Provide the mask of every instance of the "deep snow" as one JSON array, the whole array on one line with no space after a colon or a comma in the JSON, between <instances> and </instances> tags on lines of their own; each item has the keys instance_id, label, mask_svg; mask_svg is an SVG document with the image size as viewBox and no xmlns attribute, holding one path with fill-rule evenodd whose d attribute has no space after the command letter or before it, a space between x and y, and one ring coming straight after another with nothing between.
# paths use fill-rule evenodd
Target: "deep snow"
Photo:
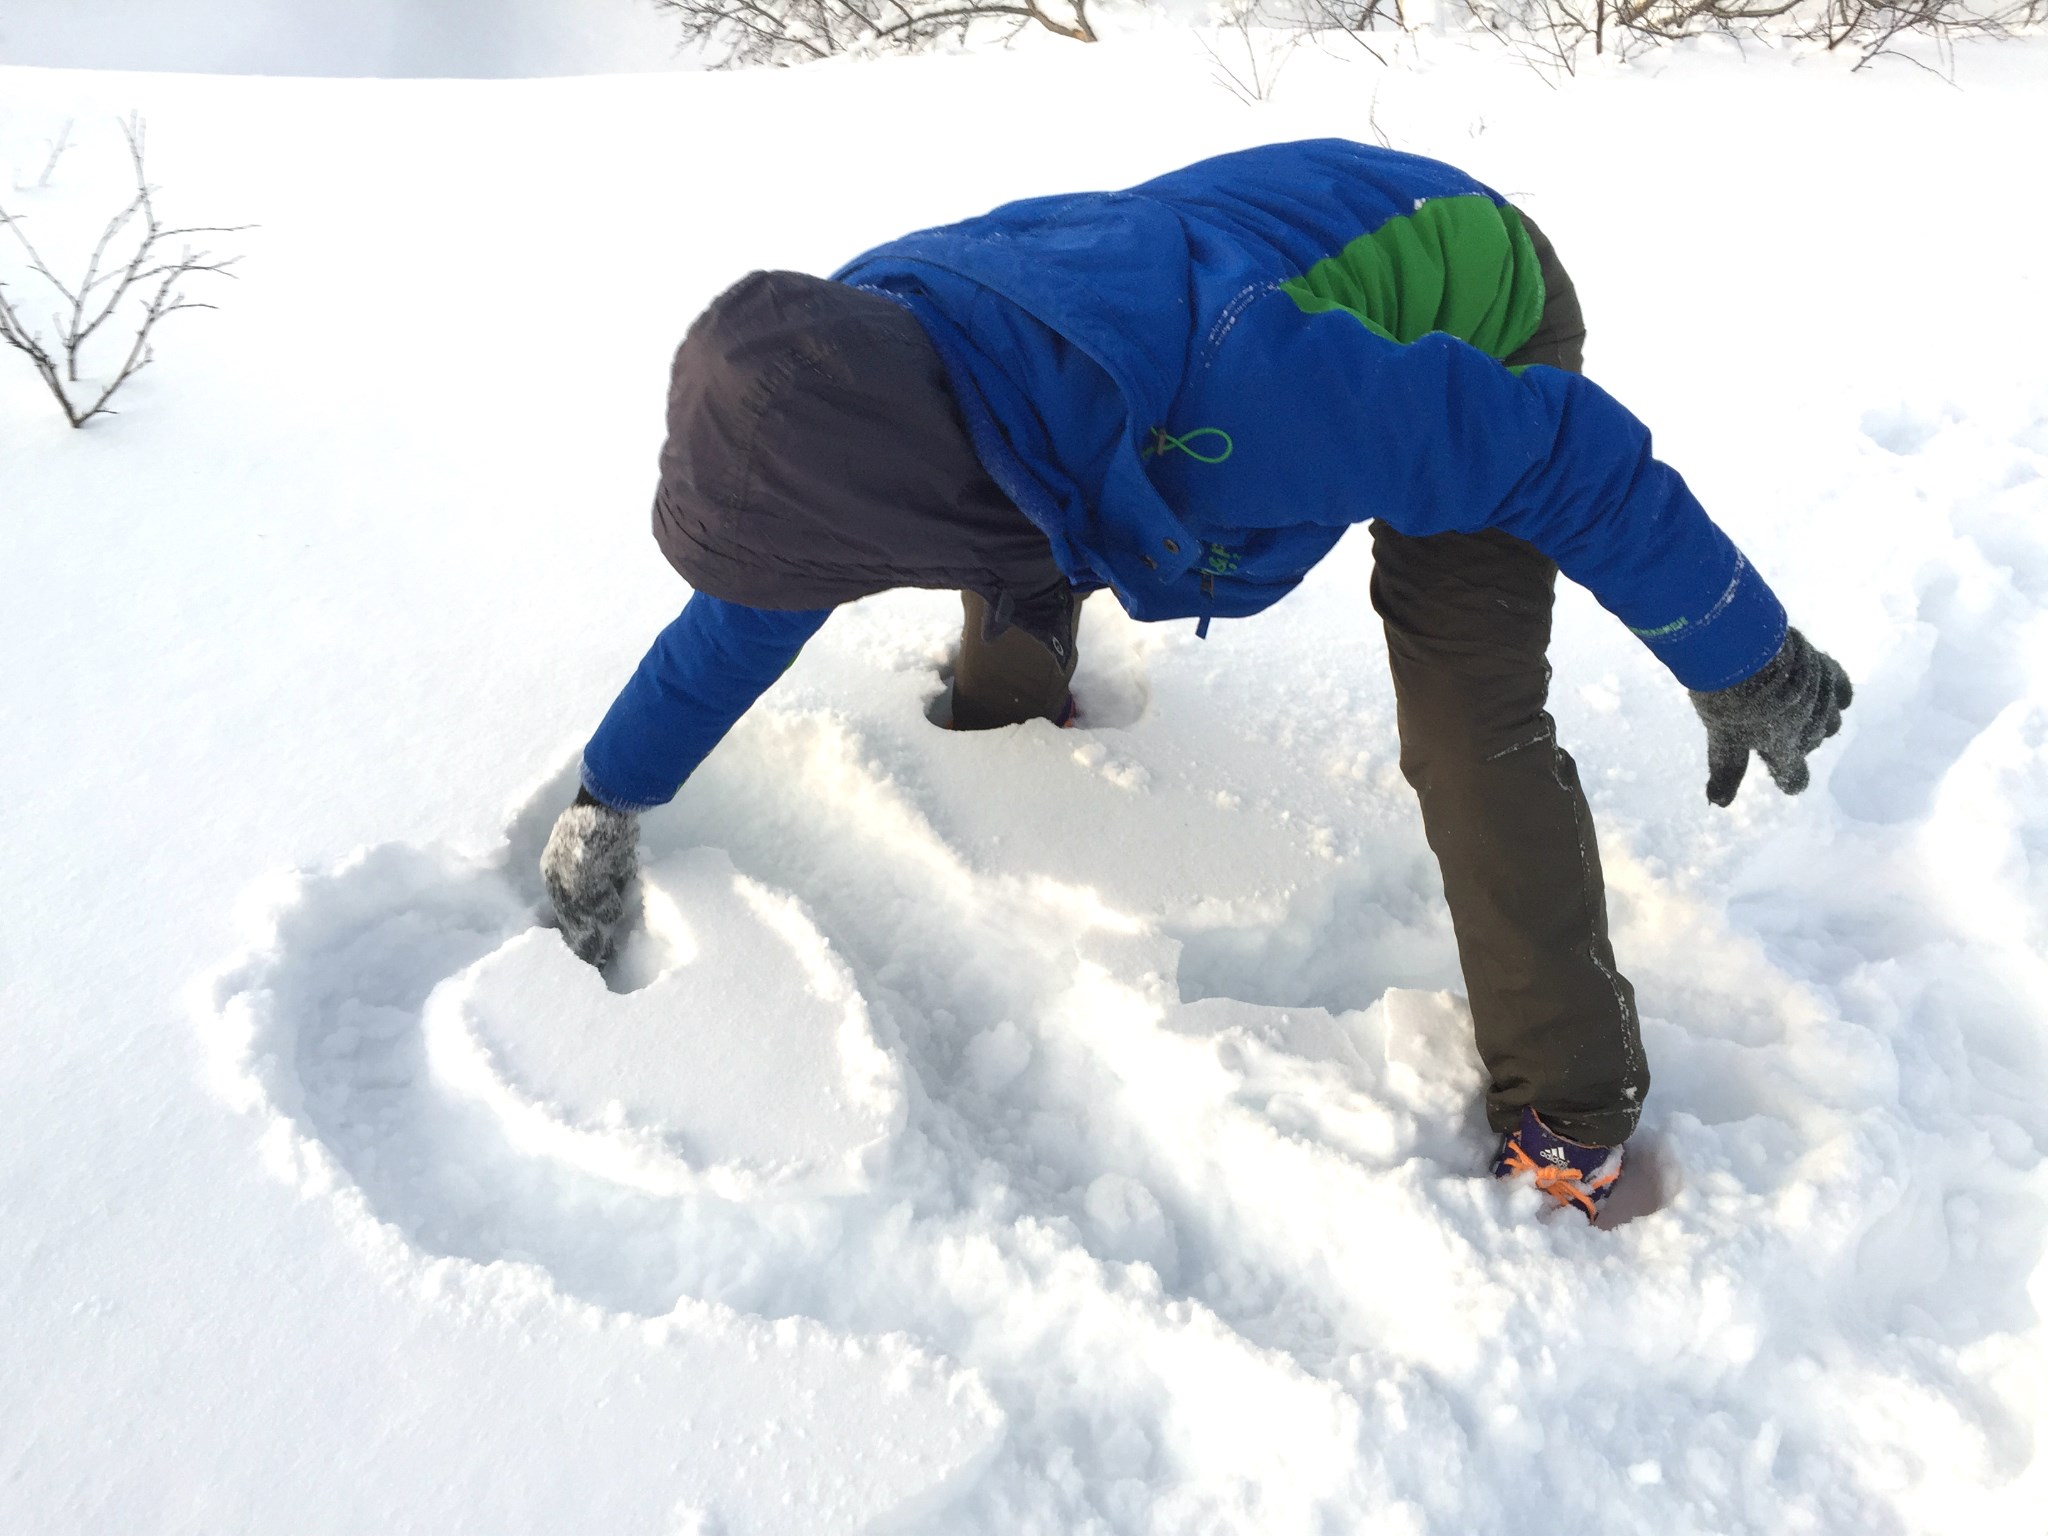
<instances>
[{"instance_id":1,"label":"deep snow","mask_svg":"<svg viewBox=\"0 0 2048 1536\"><path fill-rule=\"evenodd\" d=\"M2 1529L43 1531L1286 1532L2037 1532L2047 1503L2048 1275L2048 325L2036 167L2048 49L2030 42L1966 53L1960 90L1921 72L1698 48L1552 86L1499 56L1440 44L1395 69L1297 54L1268 106L1233 103L1198 52L1165 33L1127 45L722 76L487 84L209 80L0 69L0 189L35 181L59 124L80 125L52 185L3 195L53 233L118 191L117 114L147 113L154 174L180 217L260 224L219 313L175 317L121 417L70 433L18 359L0 355L0 639L6 658L1 1090ZM1376 128L1522 198L1558 244L1588 303L1590 371L1629 403L1860 691L1808 794L1705 805L1700 731L1678 687L1582 593L1561 602L1553 705L1599 816L1619 955L1640 989L1655 1086L1614 1227L1536 1221L1533 1195L1492 1185L1453 947L1397 751L1361 538L1274 613L1195 637L1090 604L1077 689L1085 725L954 737L924 722L958 605L899 593L841 612L668 810L647 819L651 920L604 989L536 931L538 852L584 736L682 591L644 534L667 353L707 297L754 264L821 269L898 230L1065 185L1118 185L1238 143Z\"/></svg>"}]
</instances>

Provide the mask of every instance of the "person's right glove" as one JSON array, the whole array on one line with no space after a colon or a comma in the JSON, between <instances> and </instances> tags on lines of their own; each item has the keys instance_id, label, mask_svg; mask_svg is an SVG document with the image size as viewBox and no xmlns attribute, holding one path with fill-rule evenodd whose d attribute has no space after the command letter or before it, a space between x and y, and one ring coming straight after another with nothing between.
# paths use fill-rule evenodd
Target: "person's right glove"
<instances>
[{"instance_id":1,"label":"person's right glove","mask_svg":"<svg viewBox=\"0 0 2048 1536\"><path fill-rule=\"evenodd\" d=\"M1717 806L1730 806L1743 779L1752 750L1763 760L1777 786L1788 795L1800 793L1810 783L1806 756L1840 729L1842 711L1853 701L1853 688L1842 666L1792 628L1775 657L1753 676L1726 689L1688 693L1706 728L1708 743L1707 798Z\"/></svg>"},{"instance_id":2,"label":"person's right glove","mask_svg":"<svg viewBox=\"0 0 2048 1536\"><path fill-rule=\"evenodd\" d=\"M637 870L638 817L599 803L585 791L558 817L541 858L541 871L565 941L579 958L598 968L610 962L626 925L629 889Z\"/></svg>"}]
</instances>

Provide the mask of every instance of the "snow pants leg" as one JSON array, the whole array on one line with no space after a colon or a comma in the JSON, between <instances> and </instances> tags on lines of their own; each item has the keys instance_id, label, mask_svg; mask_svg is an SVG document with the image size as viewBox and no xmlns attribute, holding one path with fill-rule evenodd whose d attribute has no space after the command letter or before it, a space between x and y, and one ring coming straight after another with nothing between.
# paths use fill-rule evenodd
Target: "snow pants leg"
<instances>
[{"instance_id":1,"label":"snow pants leg","mask_svg":"<svg viewBox=\"0 0 2048 1536\"><path fill-rule=\"evenodd\" d=\"M1483 1061L1489 1073L1488 1117L1496 1130L1511 1130L1523 1106L1533 1106L1557 1133L1593 1144L1617 1144L1633 1131L1648 1084L1632 987L1617 969L1609 942L1602 873L1592 820L1571 756L1558 745L1546 702L1556 566L1530 545L1497 531L1412 538L1375 523L1372 602L1384 621L1396 694L1402 770L1420 800L1426 836L1439 861ZM1576 296L1548 241L1530 225L1550 293L1539 332L1508 361L1579 369L1584 330Z\"/></svg>"}]
</instances>

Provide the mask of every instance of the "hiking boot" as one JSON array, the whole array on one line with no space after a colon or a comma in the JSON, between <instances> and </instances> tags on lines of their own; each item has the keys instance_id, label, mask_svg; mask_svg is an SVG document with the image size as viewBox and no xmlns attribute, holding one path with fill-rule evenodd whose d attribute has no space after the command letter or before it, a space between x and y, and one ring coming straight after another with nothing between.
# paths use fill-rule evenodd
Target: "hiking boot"
<instances>
[{"instance_id":1,"label":"hiking boot","mask_svg":"<svg viewBox=\"0 0 2048 1536\"><path fill-rule=\"evenodd\" d=\"M1531 1108L1523 1108L1518 1128L1504 1136L1491 1168L1494 1178L1509 1179L1531 1174L1536 1187L1560 1206L1578 1208L1589 1222L1595 1220L1622 1172L1623 1147L1596 1147L1572 1141L1550 1131Z\"/></svg>"},{"instance_id":2,"label":"hiking boot","mask_svg":"<svg viewBox=\"0 0 2048 1536\"><path fill-rule=\"evenodd\" d=\"M950 681L942 692L930 702L926 709L926 718L934 725L947 730L961 729L954 721L954 694ZM1062 729L1075 727L1078 723L1078 706L1070 692L1060 708L1051 718L1053 724ZM1001 728L1010 724L1022 723L1022 719L1014 721L1002 721L993 726L973 727L972 729ZM1035 716L1026 718L1046 718Z\"/></svg>"}]
</instances>

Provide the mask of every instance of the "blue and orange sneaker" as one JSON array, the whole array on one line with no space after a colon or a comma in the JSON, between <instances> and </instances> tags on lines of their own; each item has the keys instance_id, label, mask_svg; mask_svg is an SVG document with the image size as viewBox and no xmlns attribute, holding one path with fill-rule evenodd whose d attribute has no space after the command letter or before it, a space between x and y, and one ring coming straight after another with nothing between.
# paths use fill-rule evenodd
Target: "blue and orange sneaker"
<instances>
[{"instance_id":1,"label":"blue and orange sneaker","mask_svg":"<svg viewBox=\"0 0 2048 1536\"><path fill-rule=\"evenodd\" d=\"M1623 1147L1598 1147L1571 1141L1550 1131L1531 1108L1523 1108L1518 1128L1504 1136L1491 1170L1497 1180L1531 1174L1536 1187L1559 1205L1579 1208L1589 1222L1594 1221L1623 1171Z\"/></svg>"}]
</instances>

